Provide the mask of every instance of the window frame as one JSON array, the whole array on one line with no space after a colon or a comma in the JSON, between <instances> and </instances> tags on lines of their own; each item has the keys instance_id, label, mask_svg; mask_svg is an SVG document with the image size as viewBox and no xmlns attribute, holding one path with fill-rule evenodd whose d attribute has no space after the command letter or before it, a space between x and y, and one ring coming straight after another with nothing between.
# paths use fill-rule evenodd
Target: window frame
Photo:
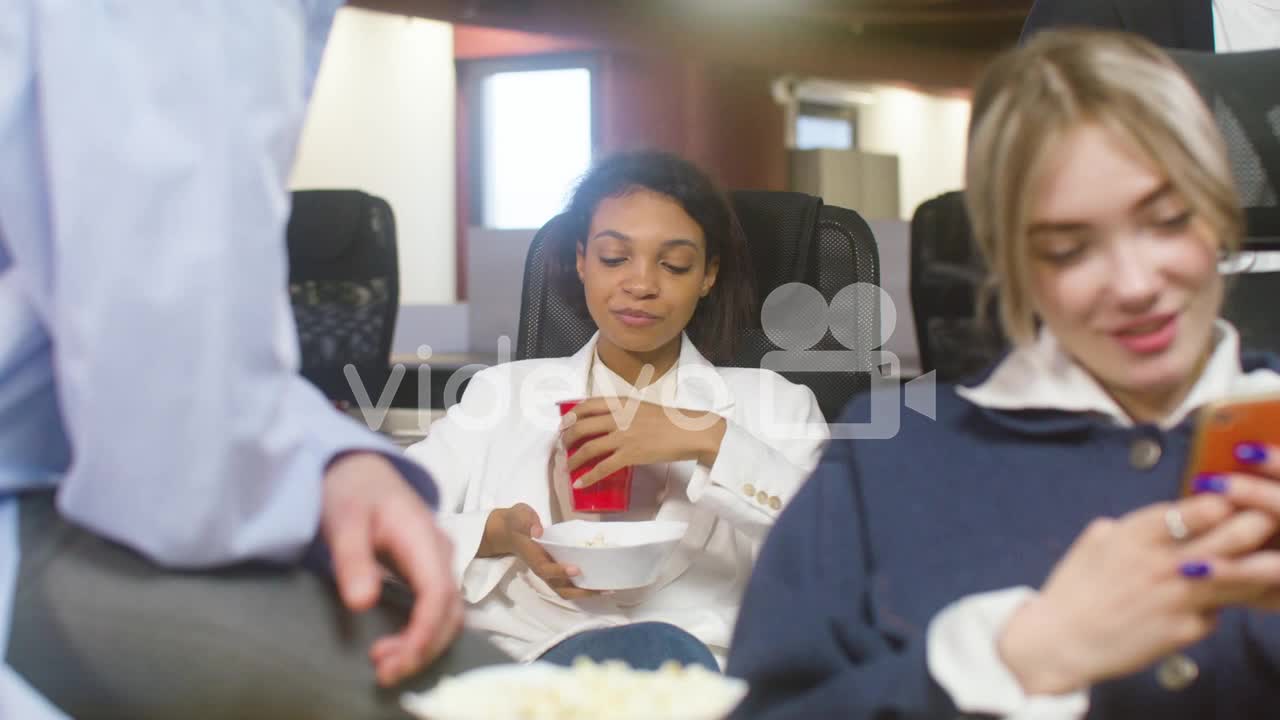
<instances>
[{"instance_id":1,"label":"window frame","mask_svg":"<svg viewBox=\"0 0 1280 720\"><path fill-rule=\"evenodd\" d=\"M590 158L593 163L597 159L600 146L601 113L600 102L600 64L595 56L589 53L558 53L549 55L525 56L457 61L457 69L460 94L466 108L466 167L468 200L465 221L466 226L482 226L485 215L485 184L487 117L484 101L484 82L490 76L501 73L578 69L585 69L589 72L590 100Z\"/></svg>"}]
</instances>

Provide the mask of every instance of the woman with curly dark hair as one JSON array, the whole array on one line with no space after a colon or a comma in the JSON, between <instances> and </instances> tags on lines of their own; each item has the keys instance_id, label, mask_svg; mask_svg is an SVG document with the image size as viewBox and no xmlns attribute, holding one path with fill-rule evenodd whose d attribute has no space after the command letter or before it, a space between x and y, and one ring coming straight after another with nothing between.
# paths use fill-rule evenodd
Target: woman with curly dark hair
<instances>
[{"instance_id":1,"label":"woman with curly dark hair","mask_svg":"<svg viewBox=\"0 0 1280 720\"><path fill-rule=\"evenodd\" d=\"M443 488L440 520L455 545L455 571L467 602L469 625L491 632L495 642L518 659L568 663L579 654L652 668L669 659L715 667L725 658L738 604L757 550L775 517L813 468L828 430L812 392L764 369L715 367L710 360L726 360L753 311L752 279L743 234L725 197L701 171L677 157L656 152L612 156L593 169L578 187L550 242L548 275L566 301L593 321L599 332L573 357L528 360L492 367L476 375L463 398L410 454L430 469ZM681 544L649 586L604 594L574 585L580 569L555 563L535 540L546 525L572 519L614 522L668 520L689 523ZM591 487L624 467L634 474L626 512L585 514L573 506L573 492ZM562 421L558 402L581 400Z\"/></svg>"}]
</instances>

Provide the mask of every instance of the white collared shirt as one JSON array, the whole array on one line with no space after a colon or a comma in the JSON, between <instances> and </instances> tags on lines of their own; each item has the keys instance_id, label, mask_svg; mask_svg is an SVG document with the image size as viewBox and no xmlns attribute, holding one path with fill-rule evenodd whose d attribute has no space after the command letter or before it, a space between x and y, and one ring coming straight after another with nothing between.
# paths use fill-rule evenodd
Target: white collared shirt
<instances>
[{"instance_id":1,"label":"white collared shirt","mask_svg":"<svg viewBox=\"0 0 1280 720\"><path fill-rule=\"evenodd\" d=\"M1135 423L1096 380L1063 350L1058 340L1048 330L1042 330L1034 343L1013 351L984 382L977 386L956 388L959 395L978 406L1003 410L1045 409L1101 414L1123 427L1131 427ZM1277 374L1267 368L1244 373L1239 363L1240 347L1238 331L1229 323L1221 319L1214 325L1215 346L1202 374L1180 405L1156 424L1166 430L1182 422L1191 412L1212 400L1259 393L1275 387Z\"/></svg>"},{"instance_id":2,"label":"white collared shirt","mask_svg":"<svg viewBox=\"0 0 1280 720\"><path fill-rule=\"evenodd\" d=\"M662 375L653 379L645 386L638 388L609 368L600 357L597 349L593 356L588 372L588 383L593 396L633 397L645 402L657 404L670 404L674 399L678 381L679 363L674 364Z\"/></svg>"},{"instance_id":3,"label":"white collared shirt","mask_svg":"<svg viewBox=\"0 0 1280 720\"><path fill-rule=\"evenodd\" d=\"M1089 708L1088 688L1060 696L1027 696L997 651L997 638L1018 608L1036 593L1031 587L1015 587L963 597L943 609L928 626L927 661L931 673L961 711L990 714L1009 719L1076 720L1085 716ZM984 382L972 388L958 387L958 394L979 407L1003 410L1056 410L1098 414L1123 427L1132 427L1134 421L1088 372L1075 362L1047 329L1042 329L1035 343L1014 349ZM1198 408L1211 400L1280 390L1280 375L1267 368L1245 373L1239 361L1240 349L1238 332L1228 322L1220 320L1215 325L1215 346L1202 374L1181 404L1157 424L1164 430L1177 425Z\"/></svg>"},{"instance_id":4,"label":"white collared shirt","mask_svg":"<svg viewBox=\"0 0 1280 720\"><path fill-rule=\"evenodd\" d=\"M1280 0L1213 0L1212 6L1214 22L1215 52L1236 52L1268 49L1280 47Z\"/></svg>"}]
</instances>

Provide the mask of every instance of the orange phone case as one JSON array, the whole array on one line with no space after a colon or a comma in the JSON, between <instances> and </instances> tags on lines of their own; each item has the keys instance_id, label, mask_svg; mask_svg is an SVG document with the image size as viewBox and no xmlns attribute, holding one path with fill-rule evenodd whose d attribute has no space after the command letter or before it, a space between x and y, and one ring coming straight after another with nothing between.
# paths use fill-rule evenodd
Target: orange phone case
<instances>
[{"instance_id":1,"label":"orange phone case","mask_svg":"<svg viewBox=\"0 0 1280 720\"><path fill-rule=\"evenodd\" d=\"M1235 458L1235 448L1239 443L1252 442L1280 445L1280 393L1259 396L1228 399L1206 405L1199 412L1186 475L1183 484L1183 495L1191 494L1193 480L1200 474L1248 472L1250 467Z\"/></svg>"}]
</instances>

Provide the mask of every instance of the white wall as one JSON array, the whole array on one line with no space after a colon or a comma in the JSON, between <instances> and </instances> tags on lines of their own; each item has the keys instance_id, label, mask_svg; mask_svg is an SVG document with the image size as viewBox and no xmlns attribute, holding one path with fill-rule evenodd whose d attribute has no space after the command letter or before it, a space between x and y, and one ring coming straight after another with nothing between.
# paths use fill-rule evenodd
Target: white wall
<instances>
[{"instance_id":1,"label":"white wall","mask_svg":"<svg viewBox=\"0 0 1280 720\"><path fill-rule=\"evenodd\" d=\"M858 148L866 151L897 155L899 159L901 217L908 220L920 203L945 192L963 188L966 138L970 105L969 100L932 96L892 86L876 86L870 89L875 97L874 103L860 108L858 116Z\"/></svg>"},{"instance_id":2,"label":"white wall","mask_svg":"<svg viewBox=\"0 0 1280 720\"><path fill-rule=\"evenodd\" d=\"M455 294L455 80L452 33L450 24L345 7L338 13L322 63L292 178L294 189L355 188L381 196L392 205L398 226L401 304L454 303Z\"/></svg>"}]
</instances>

